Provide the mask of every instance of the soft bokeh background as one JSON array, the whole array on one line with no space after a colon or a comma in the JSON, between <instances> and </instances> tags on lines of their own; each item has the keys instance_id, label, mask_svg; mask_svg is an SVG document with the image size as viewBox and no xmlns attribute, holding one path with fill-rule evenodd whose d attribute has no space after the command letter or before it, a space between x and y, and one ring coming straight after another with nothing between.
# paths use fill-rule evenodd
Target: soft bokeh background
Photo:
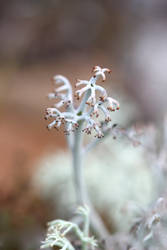
<instances>
[{"instance_id":1,"label":"soft bokeh background","mask_svg":"<svg viewBox=\"0 0 167 250\"><path fill-rule=\"evenodd\" d=\"M124 95L125 102L120 103L129 108L119 110L121 115L129 118L122 120L121 126L127 126L137 121L154 122L160 125L167 106L167 0L140 0L126 1L120 0L116 1L108 0L72 0L68 1L62 0L44 0L38 1L34 0L24 1L16 0L10 1L0 0L0 7L0 218L0 249L38 249L41 233L47 220L52 218L52 204L44 202L31 188L31 180L34 173L36 163L44 154L66 148L63 133L49 132L45 129L46 123L43 118L44 108L49 105L46 96L52 87L50 79L55 73L66 75L74 83L76 78L87 79L90 75L91 68L95 65L102 65L110 68L112 64L112 79L107 86L111 93L121 99ZM136 106L135 111L131 112L131 106Z\"/></svg>"}]
</instances>

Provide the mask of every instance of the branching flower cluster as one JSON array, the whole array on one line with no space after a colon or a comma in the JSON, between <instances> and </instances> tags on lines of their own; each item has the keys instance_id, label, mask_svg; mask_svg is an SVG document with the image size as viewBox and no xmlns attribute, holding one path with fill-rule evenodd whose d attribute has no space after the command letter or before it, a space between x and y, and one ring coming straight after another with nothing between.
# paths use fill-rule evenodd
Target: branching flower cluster
<instances>
[{"instance_id":1,"label":"branching flower cluster","mask_svg":"<svg viewBox=\"0 0 167 250\"><path fill-rule=\"evenodd\" d=\"M53 118L53 121L48 125L48 129L54 128L59 129L62 124L65 126L65 134L69 135L70 133L75 131L80 125L80 124L84 122L84 126L82 129L82 131L90 135L94 129L97 138L100 138L104 136L103 132L102 123L97 121L98 116L101 111L104 115L104 122L107 123L111 122L110 113L112 111L119 110L120 107L118 101L108 96L106 90L101 86L97 84L97 80L101 78L103 82L107 79L105 74L111 72L108 68L103 68L96 66L92 69L93 75L89 81L83 80L77 80L76 87L81 86L85 86L80 89L75 91L75 96L78 100L82 99L78 107L75 107L73 96L72 87L69 81L66 77L60 75L56 75L53 80L57 88L55 88L53 92L48 95L49 99L55 99L59 101L51 108L47 108L46 111L45 119ZM66 110L63 112L58 109L64 106ZM97 96L97 92L99 92L99 99ZM58 84L62 84L61 86L57 87Z\"/></svg>"}]
</instances>

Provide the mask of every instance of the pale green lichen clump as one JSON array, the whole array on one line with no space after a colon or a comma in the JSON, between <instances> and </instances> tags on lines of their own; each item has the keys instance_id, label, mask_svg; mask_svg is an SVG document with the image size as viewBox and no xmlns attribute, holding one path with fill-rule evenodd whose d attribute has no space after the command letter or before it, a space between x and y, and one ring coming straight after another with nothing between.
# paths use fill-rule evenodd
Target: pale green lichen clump
<instances>
[{"instance_id":1,"label":"pale green lichen clump","mask_svg":"<svg viewBox=\"0 0 167 250\"><path fill-rule=\"evenodd\" d=\"M72 236L74 239L74 235L80 242L80 245L83 246L83 249L87 249L84 247L87 245L92 249L97 246L97 241L93 238L95 237L89 237L89 233L87 230L89 227L89 209L85 207L80 207L77 209L77 213L81 215L83 219L83 231L81 230L77 224L69 221L61 220L55 220L48 223L48 226L46 238L42 243L41 248L56 247L63 250L75 250L75 248L71 242L69 236L72 232Z\"/></svg>"},{"instance_id":2,"label":"pale green lichen clump","mask_svg":"<svg viewBox=\"0 0 167 250\"><path fill-rule=\"evenodd\" d=\"M115 228L118 231L127 231L130 227L134 216L130 208L136 204L145 207L152 201L155 195L155 189L153 177L147 165L142 148L138 147L136 148L124 141L113 141L111 137L108 137L93 153L89 155L85 162L85 176L88 189L90 195L93 203L101 213L105 213L108 219L108 224ZM68 162L71 160L70 154L66 152L58 152L57 154L47 155L39 162L34 182L40 193L43 198L50 198L56 205L56 210L59 214L59 216L64 216L68 213L70 213L75 203L75 194L71 177L71 169Z\"/></svg>"}]
</instances>

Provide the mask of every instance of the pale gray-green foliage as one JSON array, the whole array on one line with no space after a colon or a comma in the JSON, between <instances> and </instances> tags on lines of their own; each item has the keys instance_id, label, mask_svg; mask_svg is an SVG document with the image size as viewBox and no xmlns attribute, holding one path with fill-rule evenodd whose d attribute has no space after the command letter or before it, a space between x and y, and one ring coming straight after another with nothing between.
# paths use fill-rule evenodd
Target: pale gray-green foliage
<instances>
[{"instance_id":1,"label":"pale gray-green foliage","mask_svg":"<svg viewBox=\"0 0 167 250\"><path fill-rule=\"evenodd\" d=\"M83 230L81 230L79 226L75 223L69 221L61 220L60 219L49 222L46 236L45 240L40 243L42 243L41 248L56 247L63 250L75 250L75 248L71 242L69 237L68 237L71 233L79 240L81 245L83 248L81 249L88 249L83 247L88 246L91 248L97 247L97 241L93 238L95 237L90 237L88 232L87 231L87 227L89 227L89 209L86 207L80 207L77 209L77 213L81 215L83 220Z\"/></svg>"}]
</instances>

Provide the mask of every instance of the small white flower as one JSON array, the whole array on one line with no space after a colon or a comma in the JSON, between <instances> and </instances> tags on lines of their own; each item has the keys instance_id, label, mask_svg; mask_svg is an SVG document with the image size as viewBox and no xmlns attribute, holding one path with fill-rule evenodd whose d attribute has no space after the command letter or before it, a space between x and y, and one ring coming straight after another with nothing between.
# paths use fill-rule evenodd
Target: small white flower
<instances>
[{"instance_id":1,"label":"small white flower","mask_svg":"<svg viewBox=\"0 0 167 250\"><path fill-rule=\"evenodd\" d=\"M94 76L94 77L101 76L104 82L106 79L105 72L111 73L111 70L107 68L102 68L99 66L95 66L92 71L95 73Z\"/></svg>"},{"instance_id":2,"label":"small white flower","mask_svg":"<svg viewBox=\"0 0 167 250\"><path fill-rule=\"evenodd\" d=\"M102 78L104 82L106 79L105 72L111 72L110 70L106 68L102 68L98 66L95 66L93 69L94 75L95 76L91 77L89 81L82 80L78 80L78 83L77 81L76 86L85 85L87 85L81 89L76 91L76 97L79 99L82 95L85 92L89 90L90 90L90 96L87 101L86 103L89 105L94 106L96 102L96 91L98 91L101 93L101 97L100 95L101 100L103 100L107 97L107 93L105 89L102 87L96 84L96 82L101 75Z\"/></svg>"},{"instance_id":3,"label":"small white flower","mask_svg":"<svg viewBox=\"0 0 167 250\"><path fill-rule=\"evenodd\" d=\"M92 106L94 106L96 102L96 91L99 91L101 94L101 98L105 98L107 97L107 93L105 89L102 87L96 84L95 79L93 76L89 81L85 81L79 80L80 81L76 83L76 86L78 86L82 84L86 85L85 87L81 88L82 89L76 91L76 96L78 100L83 94L84 93L89 90L90 92L90 96L87 101L86 103Z\"/></svg>"},{"instance_id":4,"label":"small white flower","mask_svg":"<svg viewBox=\"0 0 167 250\"><path fill-rule=\"evenodd\" d=\"M108 105L107 109L111 111L119 110L120 108L119 102L114 99L110 97L108 97L107 96L106 101L109 105Z\"/></svg>"},{"instance_id":5,"label":"small white flower","mask_svg":"<svg viewBox=\"0 0 167 250\"><path fill-rule=\"evenodd\" d=\"M72 90L71 85L67 78L61 75L57 75L53 77L54 84L56 85L60 84L64 84L63 85L55 89L54 88L54 93L49 93L48 98L51 99L60 99L60 101L54 105L56 106L54 107L61 108L65 103L67 107L68 106L72 103Z\"/></svg>"}]
</instances>

